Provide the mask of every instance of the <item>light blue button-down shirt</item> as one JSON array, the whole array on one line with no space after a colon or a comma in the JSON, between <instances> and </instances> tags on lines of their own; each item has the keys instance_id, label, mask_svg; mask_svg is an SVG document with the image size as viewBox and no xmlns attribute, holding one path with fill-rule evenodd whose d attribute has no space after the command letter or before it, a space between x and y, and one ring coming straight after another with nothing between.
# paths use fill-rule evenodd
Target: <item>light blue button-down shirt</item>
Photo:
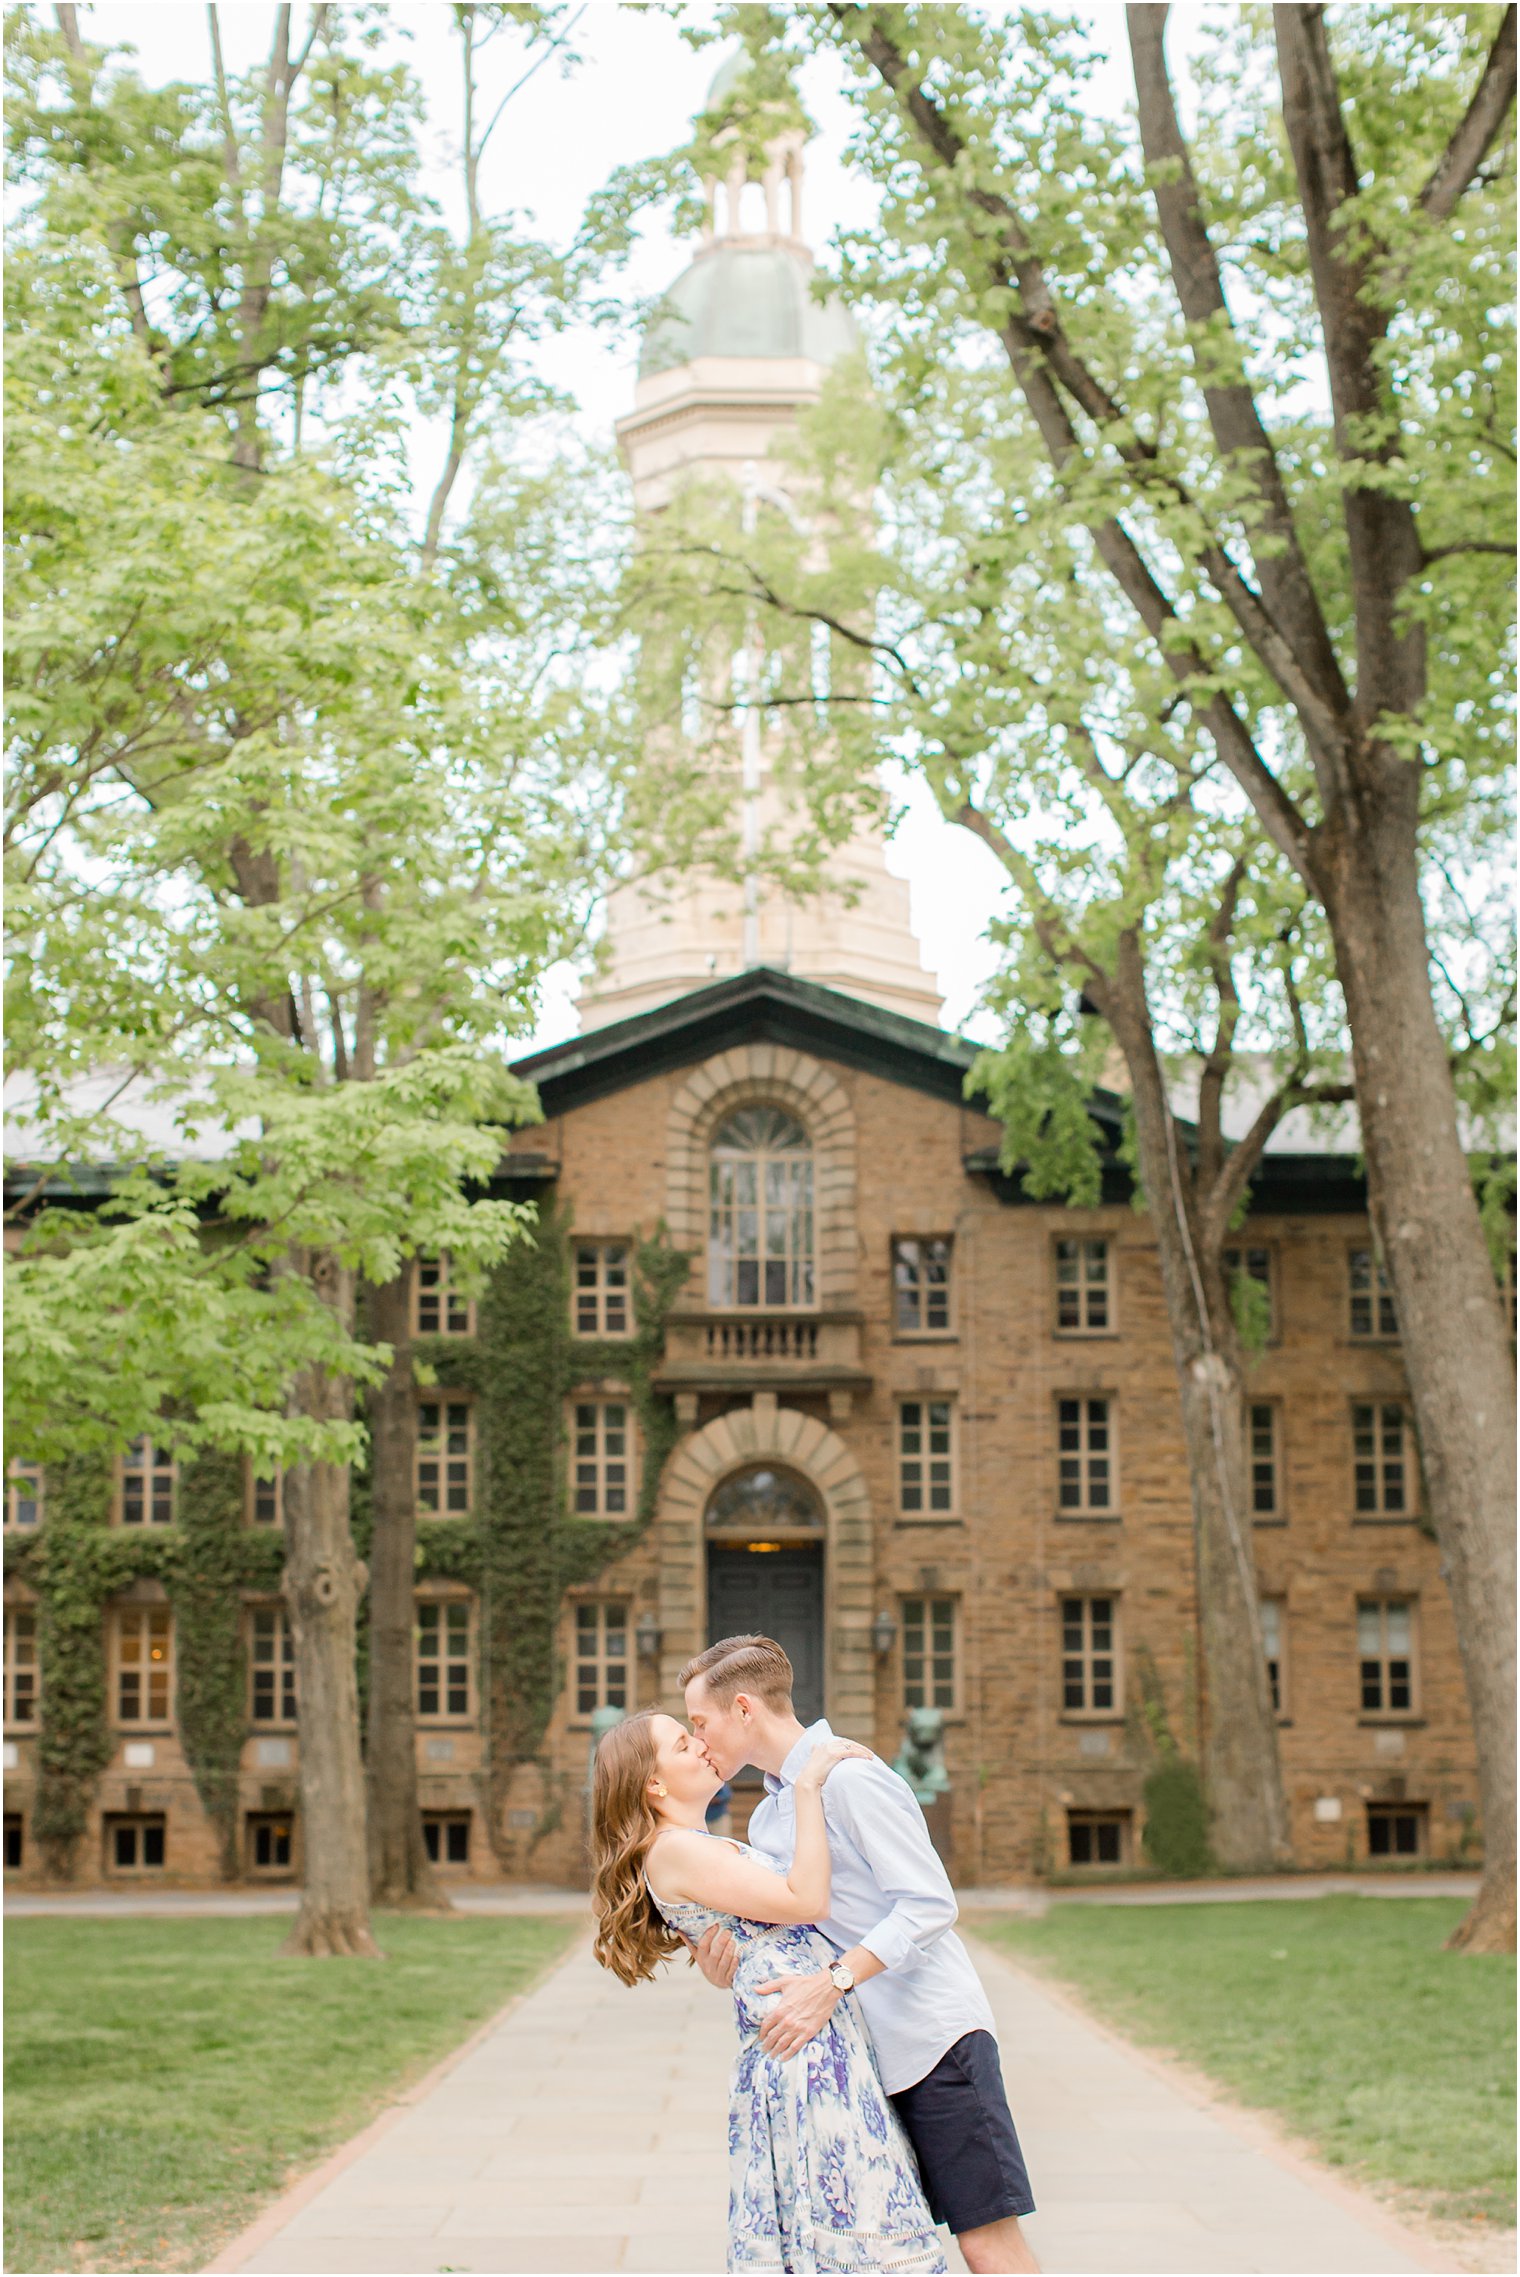
<instances>
[{"instance_id":1,"label":"light blue button-down shirt","mask_svg":"<svg viewBox=\"0 0 1520 2277\"><path fill-rule=\"evenodd\" d=\"M858 1986L858 1995L872 2032L885 2089L892 2094L921 2081L959 2037L978 2028L997 2036L991 2009L968 1953L954 1931L958 1905L916 1798L905 1780L880 1759L848 1759L834 1768L822 1792L832 1868L831 1913L819 1927L842 1950L863 1945L882 1962L884 1973ZM749 1843L784 1870L791 1865L796 1839L794 1782L816 1745L834 1736L826 1720L811 1725L788 1754L779 1775L765 1774L765 1796L754 1809L748 1832Z\"/></svg>"}]
</instances>

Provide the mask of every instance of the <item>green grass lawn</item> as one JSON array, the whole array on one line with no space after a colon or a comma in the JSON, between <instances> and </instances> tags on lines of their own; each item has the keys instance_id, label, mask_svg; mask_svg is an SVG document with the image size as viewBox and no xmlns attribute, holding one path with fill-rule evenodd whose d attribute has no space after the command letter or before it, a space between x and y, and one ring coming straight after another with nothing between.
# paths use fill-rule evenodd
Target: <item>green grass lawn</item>
<instances>
[{"instance_id":1,"label":"green grass lawn","mask_svg":"<svg viewBox=\"0 0 1520 2277\"><path fill-rule=\"evenodd\" d=\"M1465 1910L1459 1901L1346 1896L1319 1899L1142 1907L1056 1905L1040 1920L977 1921L977 1932L1015 1957L1069 1983L1093 2012L1130 2037L1188 2058L1241 2101L1279 2115L1328 2159L1375 2181L1413 2188L1441 2214L1511 2223L1515 2204L1515 1960L1443 1952L1442 1942Z\"/></svg>"},{"instance_id":2,"label":"green grass lawn","mask_svg":"<svg viewBox=\"0 0 1520 2277\"><path fill-rule=\"evenodd\" d=\"M74 1920L20 1917L6 1924L6 2268L15 2272L199 2268L291 2176L363 2126L387 2097L426 2071L561 1953L579 1925L567 1918L384 1916L377 1925L385 1962L283 1960L276 1951L289 1923L269 1918Z\"/></svg>"}]
</instances>

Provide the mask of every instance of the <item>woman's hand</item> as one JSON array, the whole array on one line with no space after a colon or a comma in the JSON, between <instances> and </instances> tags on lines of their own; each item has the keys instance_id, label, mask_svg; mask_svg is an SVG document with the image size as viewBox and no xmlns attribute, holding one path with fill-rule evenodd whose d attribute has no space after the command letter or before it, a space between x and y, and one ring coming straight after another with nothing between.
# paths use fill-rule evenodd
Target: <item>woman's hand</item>
<instances>
[{"instance_id":1,"label":"woman's hand","mask_svg":"<svg viewBox=\"0 0 1520 2277\"><path fill-rule=\"evenodd\" d=\"M820 1791L836 1764L851 1759L871 1760L872 1750L848 1740L835 1737L815 1747L796 1782L798 1788L805 1791Z\"/></svg>"}]
</instances>

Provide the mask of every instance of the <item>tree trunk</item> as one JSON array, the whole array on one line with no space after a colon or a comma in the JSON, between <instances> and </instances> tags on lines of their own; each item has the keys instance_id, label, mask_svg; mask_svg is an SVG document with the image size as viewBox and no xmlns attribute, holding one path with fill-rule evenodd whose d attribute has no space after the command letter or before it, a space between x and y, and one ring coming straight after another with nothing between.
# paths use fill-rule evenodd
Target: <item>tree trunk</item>
<instances>
[{"instance_id":1,"label":"tree trunk","mask_svg":"<svg viewBox=\"0 0 1520 2277\"><path fill-rule=\"evenodd\" d=\"M1412 820L1368 801L1365 812L1325 846L1325 896L1348 1013L1372 1218L1394 1293L1428 1499L1454 1612L1477 1751L1486 1865L1479 1897L1451 1941L1478 1951L1513 1951L1516 1943L1515 1590L1515 1374L1502 1309L1458 1128L1450 1063L1431 1000L1428 950L1418 886Z\"/></svg>"},{"instance_id":2,"label":"tree trunk","mask_svg":"<svg viewBox=\"0 0 1520 2277\"><path fill-rule=\"evenodd\" d=\"M370 1898L376 1905L434 1911L452 1910L432 1871L423 1843L416 1762L413 1679L416 1518L413 1479L415 1396L409 1335L409 1282L405 1272L368 1292L371 1336L393 1346L392 1367L370 1396L373 1531L370 1564L370 1668L367 1763Z\"/></svg>"},{"instance_id":3,"label":"tree trunk","mask_svg":"<svg viewBox=\"0 0 1520 2277\"><path fill-rule=\"evenodd\" d=\"M292 1626L298 1690L303 1888L297 1920L282 1949L287 1954L380 1956L369 1924L364 1791L355 1664L357 1608L368 1577L354 1551L349 1524L348 1466L313 1462L292 1466L285 1478L286 1563L284 1589ZM327 1421L351 1412L352 1386L318 1368L308 1368L296 1379L296 1411ZM353 1276L326 1255L301 1260L315 1288L346 1319L352 1316Z\"/></svg>"},{"instance_id":4,"label":"tree trunk","mask_svg":"<svg viewBox=\"0 0 1520 2277\"><path fill-rule=\"evenodd\" d=\"M1180 1394L1191 1487L1202 1689L1200 1705L1202 1774L1209 1806L1211 1844L1221 1867L1238 1872L1272 1872L1292 1864L1291 1842L1263 1637L1250 1524L1244 1425L1245 1384L1241 1352L1220 1257L1209 1254L1199 1227L1191 1170L1182 1150L1155 1047L1137 945L1121 943L1116 978L1101 1005L1129 1069L1141 1184L1156 1232Z\"/></svg>"}]
</instances>

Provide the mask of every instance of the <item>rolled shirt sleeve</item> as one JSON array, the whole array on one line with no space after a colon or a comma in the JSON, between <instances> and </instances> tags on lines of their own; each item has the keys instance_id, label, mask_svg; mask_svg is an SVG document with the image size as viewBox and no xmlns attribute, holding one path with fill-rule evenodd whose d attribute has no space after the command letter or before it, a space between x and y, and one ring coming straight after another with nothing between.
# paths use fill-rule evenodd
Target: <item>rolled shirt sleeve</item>
<instances>
[{"instance_id":1,"label":"rolled shirt sleeve","mask_svg":"<svg viewBox=\"0 0 1520 2277\"><path fill-rule=\"evenodd\" d=\"M959 1908L943 1864L934 1848L919 1803L901 1777L879 1761L842 1764L835 1769L824 1792L826 1817L869 1863L874 1880L890 1908L877 1923L855 1940L891 1971L927 1951L955 1925Z\"/></svg>"}]
</instances>

